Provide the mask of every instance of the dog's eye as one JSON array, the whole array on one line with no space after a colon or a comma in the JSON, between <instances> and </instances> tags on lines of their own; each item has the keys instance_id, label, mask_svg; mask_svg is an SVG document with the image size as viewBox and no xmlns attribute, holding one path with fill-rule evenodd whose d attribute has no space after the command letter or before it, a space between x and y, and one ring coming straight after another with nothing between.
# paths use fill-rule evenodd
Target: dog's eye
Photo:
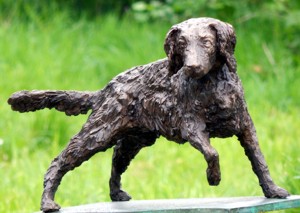
<instances>
[{"instance_id":1,"label":"dog's eye","mask_svg":"<svg viewBox=\"0 0 300 213\"><path fill-rule=\"evenodd\" d=\"M185 47L186 45L186 40L183 38L179 38L178 41L178 45L181 47Z\"/></svg>"},{"instance_id":2,"label":"dog's eye","mask_svg":"<svg viewBox=\"0 0 300 213\"><path fill-rule=\"evenodd\" d=\"M204 39L203 41L203 45L208 48L209 47L213 46L212 45L212 42L208 39Z\"/></svg>"}]
</instances>

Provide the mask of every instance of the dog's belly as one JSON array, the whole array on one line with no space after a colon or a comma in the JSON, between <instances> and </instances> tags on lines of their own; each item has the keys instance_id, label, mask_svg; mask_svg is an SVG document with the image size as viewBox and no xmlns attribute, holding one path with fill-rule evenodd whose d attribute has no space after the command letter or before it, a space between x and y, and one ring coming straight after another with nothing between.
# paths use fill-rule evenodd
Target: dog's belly
<instances>
[{"instance_id":1,"label":"dog's belly","mask_svg":"<svg viewBox=\"0 0 300 213\"><path fill-rule=\"evenodd\" d=\"M140 125L144 126L149 129L156 132L160 135L164 136L169 140L175 141L179 143L186 142L182 138L180 132L181 114L178 110L176 106L177 106L177 102L174 97L165 93L157 93L153 94L151 98L146 98L141 101L141 105L139 108L141 109L139 119L138 121Z\"/></svg>"}]
</instances>

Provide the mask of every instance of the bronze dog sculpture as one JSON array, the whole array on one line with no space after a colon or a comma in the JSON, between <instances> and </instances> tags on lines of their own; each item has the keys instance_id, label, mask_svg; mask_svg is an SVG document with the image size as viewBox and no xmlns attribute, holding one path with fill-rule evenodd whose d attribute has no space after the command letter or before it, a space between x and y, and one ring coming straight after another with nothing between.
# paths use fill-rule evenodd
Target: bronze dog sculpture
<instances>
[{"instance_id":1,"label":"bronze dog sculpture","mask_svg":"<svg viewBox=\"0 0 300 213\"><path fill-rule=\"evenodd\" d=\"M260 150L254 126L247 110L241 83L236 72L236 62L233 54L236 42L235 34L231 25L212 18L198 18L185 21L172 27L167 35L164 46L167 58L145 65L132 68L118 75L103 89L96 92L56 91L21 91L13 94L8 101L13 110L24 112L33 111L45 108L54 108L69 115L86 114L91 108L92 112L80 132L73 137L66 148L52 162L45 176L44 183L44 190L41 203L41 210L46 212L55 211L61 208L54 201L55 193L64 175L69 171L80 165L98 152L114 147L110 183L110 196L113 201L126 201L132 198L121 188L121 175L127 168L130 162L143 147L153 145L159 136L163 136L170 140L181 144L188 141L191 145L203 154L208 165L207 172L207 178L210 185L218 185L221 179L218 152L211 146L209 138L214 137L224 138L236 135L242 145L262 188L264 195L269 198L284 198L289 195L287 191L277 186L272 180L265 160Z\"/></svg>"}]
</instances>

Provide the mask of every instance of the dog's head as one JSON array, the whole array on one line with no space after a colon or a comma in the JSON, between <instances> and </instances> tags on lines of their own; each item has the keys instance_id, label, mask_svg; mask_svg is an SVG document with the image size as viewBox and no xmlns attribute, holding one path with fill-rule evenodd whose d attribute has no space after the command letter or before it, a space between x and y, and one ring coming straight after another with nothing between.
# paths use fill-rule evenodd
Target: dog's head
<instances>
[{"instance_id":1,"label":"dog's head","mask_svg":"<svg viewBox=\"0 0 300 213\"><path fill-rule=\"evenodd\" d=\"M221 65L226 64L231 72L236 72L236 62L234 56L234 51L236 40L235 34L232 26L231 25L212 18L195 18L183 22L173 26L168 33L165 40L164 48L169 60L169 66L170 72L175 73L182 68L186 75L195 78L200 78L216 67Z\"/></svg>"}]
</instances>

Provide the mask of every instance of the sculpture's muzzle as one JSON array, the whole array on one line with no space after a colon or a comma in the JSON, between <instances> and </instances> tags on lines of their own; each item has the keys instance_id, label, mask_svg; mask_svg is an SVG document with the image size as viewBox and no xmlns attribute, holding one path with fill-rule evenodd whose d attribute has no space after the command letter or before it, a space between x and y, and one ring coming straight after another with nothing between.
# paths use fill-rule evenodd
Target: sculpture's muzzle
<instances>
[{"instance_id":1,"label":"sculpture's muzzle","mask_svg":"<svg viewBox=\"0 0 300 213\"><path fill-rule=\"evenodd\" d=\"M182 68L185 74L186 75L190 77L197 78L201 78L209 72L213 65L210 59L211 57L203 48L195 46L192 47L187 49L185 53L183 68Z\"/></svg>"}]
</instances>

